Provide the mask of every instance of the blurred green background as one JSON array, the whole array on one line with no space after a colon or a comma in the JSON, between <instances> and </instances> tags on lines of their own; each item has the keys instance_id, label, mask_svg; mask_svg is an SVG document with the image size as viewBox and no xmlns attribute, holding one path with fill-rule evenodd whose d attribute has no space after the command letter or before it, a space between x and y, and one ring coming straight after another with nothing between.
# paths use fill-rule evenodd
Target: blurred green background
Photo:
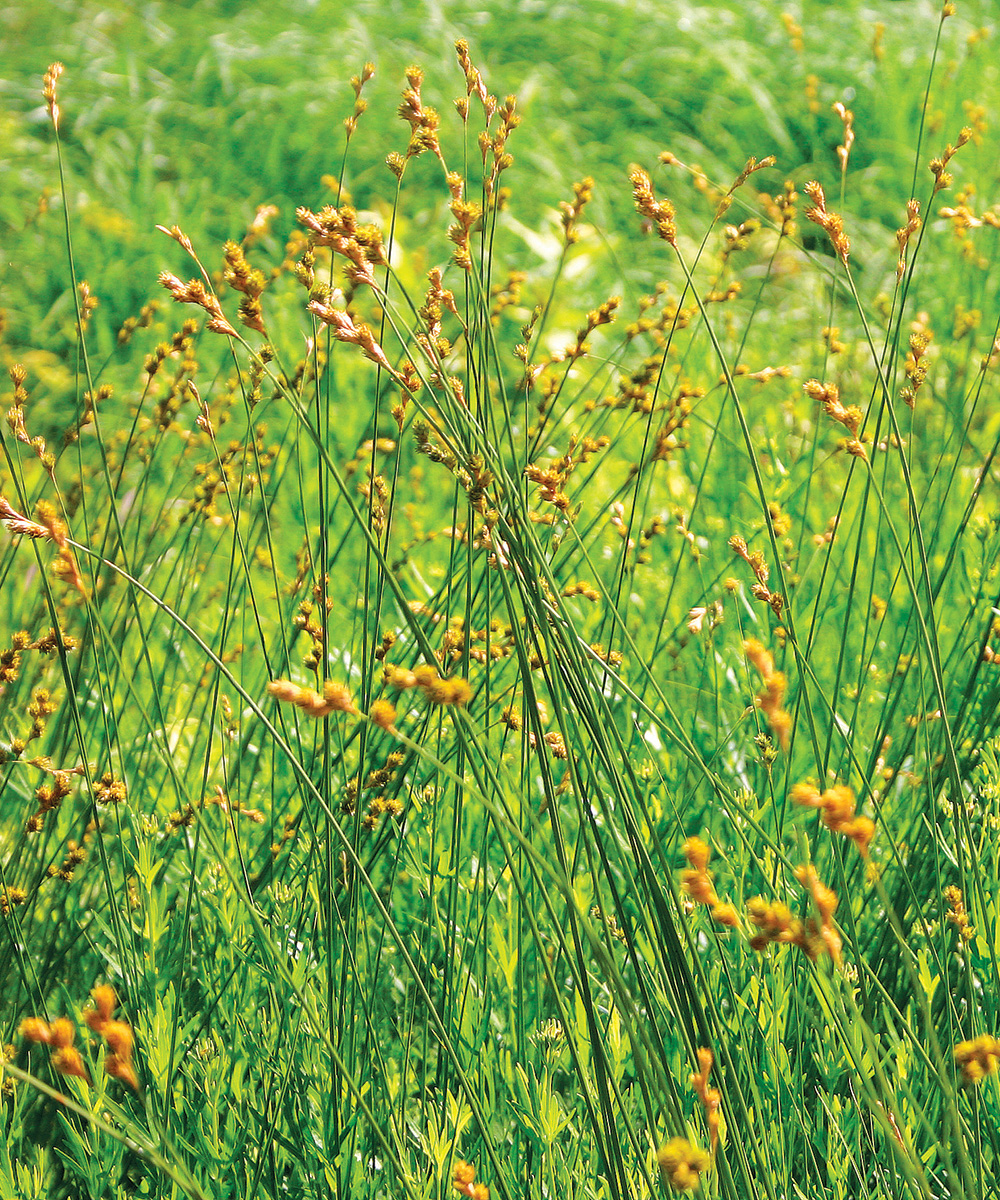
<instances>
[{"instance_id":1,"label":"blurred green background","mask_svg":"<svg viewBox=\"0 0 1000 1200\"><path fill-rule=\"evenodd\" d=\"M333 198L320 179L341 169L345 118L352 109L350 79L368 59L378 66L347 166L346 185L359 208L391 201L394 182L383 164L387 151L405 148L406 128L395 114L405 66L414 61L426 68L425 98L442 112L444 141L461 135L451 104L465 90L452 45L465 36L491 92L517 94L524 121L511 145L517 161L507 180L514 190L510 227L532 254L545 256L557 204L586 173L598 181L588 218L603 234L609 288L646 287L626 174L630 161L651 166L663 148L725 185L751 156L777 155L779 172L800 184L813 176L837 190L836 148L843 130L830 105L844 100L856 113L849 205L855 246L890 247L910 187L923 91L935 43L940 3L898 2L666 4L660 0L527 0L485 4L480 0L357 0L353 3L244 4L228 0L119 4L51 0L3 4L0 38L3 95L0 122L2 288L10 348L47 343L57 354L72 344L72 321L54 215L59 202L55 157L40 91L42 74L52 60L63 61L63 129L80 271L102 300L96 331L114 329L154 291L157 272L174 261L153 225L179 223L201 248L242 233L260 203L278 204L277 237L288 235L297 204L317 205ZM1000 96L992 37L996 4L972 0L945 24L923 156L938 152L969 119L970 103L991 115ZM408 173L404 209L416 223L446 217L443 181L431 162ZM801 230L808 248L823 245L817 231Z\"/></svg>"}]
</instances>

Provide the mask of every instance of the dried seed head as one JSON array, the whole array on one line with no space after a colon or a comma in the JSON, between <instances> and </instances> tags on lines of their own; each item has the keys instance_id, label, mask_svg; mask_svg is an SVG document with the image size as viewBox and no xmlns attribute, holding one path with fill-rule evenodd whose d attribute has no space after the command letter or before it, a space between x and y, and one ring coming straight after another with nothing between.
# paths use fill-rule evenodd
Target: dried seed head
<instances>
[{"instance_id":1,"label":"dried seed head","mask_svg":"<svg viewBox=\"0 0 1000 1200\"><path fill-rule=\"evenodd\" d=\"M186 251L190 256L194 257L194 253L193 246L190 240L176 225L169 228L161 225L155 225L156 229L179 243Z\"/></svg>"},{"instance_id":2,"label":"dried seed head","mask_svg":"<svg viewBox=\"0 0 1000 1200\"><path fill-rule=\"evenodd\" d=\"M805 191L814 206L806 212L807 219L821 226L827 233L836 253L846 265L850 251L850 242L844 230L842 216L827 210L824 191L819 182L811 181L805 185Z\"/></svg>"},{"instance_id":3,"label":"dried seed head","mask_svg":"<svg viewBox=\"0 0 1000 1200\"><path fill-rule=\"evenodd\" d=\"M54 130L58 132L60 116L60 110L57 100L57 83L65 69L62 63L56 61L48 69L43 78L43 97L46 102L50 118L52 121Z\"/></svg>"},{"instance_id":4,"label":"dried seed head","mask_svg":"<svg viewBox=\"0 0 1000 1200\"><path fill-rule=\"evenodd\" d=\"M629 177L633 190L633 198L636 210L656 228L660 237L676 248L676 226L673 219L675 214L673 206L668 200L656 201L650 179L647 173L637 166L630 168Z\"/></svg>"},{"instance_id":5,"label":"dried seed head","mask_svg":"<svg viewBox=\"0 0 1000 1200\"><path fill-rule=\"evenodd\" d=\"M844 127L844 139L842 144L837 147L838 159L842 172L846 171L849 155L855 139L853 127L854 115L852 111L848 109L841 102L837 102L832 105L832 109L840 118Z\"/></svg>"}]
</instances>

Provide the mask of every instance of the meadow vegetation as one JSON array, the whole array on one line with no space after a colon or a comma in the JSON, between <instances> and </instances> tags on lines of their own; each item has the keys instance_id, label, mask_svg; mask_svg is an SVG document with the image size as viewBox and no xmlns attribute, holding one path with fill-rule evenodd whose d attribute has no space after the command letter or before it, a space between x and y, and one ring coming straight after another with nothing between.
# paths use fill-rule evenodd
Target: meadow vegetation
<instances>
[{"instance_id":1,"label":"meadow vegetation","mask_svg":"<svg viewBox=\"0 0 1000 1200\"><path fill-rule=\"evenodd\" d=\"M11 6L7 38L32 25L8 84L3 423L0 427L0 1045L0 1193L6 1197L351 1197L626 1200L653 1192L765 1199L987 1198L1000 1188L1000 698L998 181L989 5L692 8L657 40L654 7L587 0L588 36L571 37L571 9L521 3L504 23L462 2L400 13L382 59L368 0L332 31L219 1L168 7ZM131 50L140 29L158 48L155 70Z\"/></svg>"}]
</instances>

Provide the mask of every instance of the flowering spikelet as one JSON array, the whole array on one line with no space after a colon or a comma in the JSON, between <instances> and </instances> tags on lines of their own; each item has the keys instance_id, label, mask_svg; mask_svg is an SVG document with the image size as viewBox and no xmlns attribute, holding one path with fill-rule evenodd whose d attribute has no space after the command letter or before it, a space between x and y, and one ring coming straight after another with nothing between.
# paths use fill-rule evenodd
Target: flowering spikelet
<instances>
[{"instance_id":1,"label":"flowering spikelet","mask_svg":"<svg viewBox=\"0 0 1000 1200\"><path fill-rule=\"evenodd\" d=\"M158 276L159 283L168 290L176 303L190 303L202 307L209 315L207 326L211 331L235 338L236 330L225 318L218 299L214 294L208 291L201 280L195 279L184 283L172 273L164 271Z\"/></svg>"},{"instance_id":2,"label":"flowering spikelet","mask_svg":"<svg viewBox=\"0 0 1000 1200\"><path fill-rule=\"evenodd\" d=\"M810 398L822 404L825 412L834 420L844 425L852 434L857 435L863 415L860 409L853 407L845 407L839 400L839 390L835 385L822 383L815 379L810 379L802 386Z\"/></svg>"},{"instance_id":3,"label":"flowering spikelet","mask_svg":"<svg viewBox=\"0 0 1000 1200\"><path fill-rule=\"evenodd\" d=\"M312 689L300 687L288 681L277 680L269 682L267 690L280 701L294 704L308 715L317 718L325 717L334 712L358 713L347 686L330 681L325 683L321 694Z\"/></svg>"},{"instance_id":4,"label":"flowering spikelet","mask_svg":"<svg viewBox=\"0 0 1000 1200\"><path fill-rule=\"evenodd\" d=\"M0 915L7 918L15 907L19 907L27 901L27 894L23 889L3 884L0 888Z\"/></svg>"},{"instance_id":5,"label":"flowering spikelet","mask_svg":"<svg viewBox=\"0 0 1000 1200\"><path fill-rule=\"evenodd\" d=\"M235 290L243 294L244 298L239 307L240 318L245 326L263 334L266 333L260 302L260 297L266 286L266 277L259 269L251 268L246 259L243 248L237 242L227 241L224 248L225 263L224 276L226 282Z\"/></svg>"},{"instance_id":6,"label":"flowering spikelet","mask_svg":"<svg viewBox=\"0 0 1000 1200\"><path fill-rule=\"evenodd\" d=\"M591 200L595 183L593 177L588 177L573 185L574 199L572 203L565 201L560 201L561 219L566 245L576 244L580 236L578 225L586 204Z\"/></svg>"},{"instance_id":7,"label":"flowering spikelet","mask_svg":"<svg viewBox=\"0 0 1000 1200\"><path fill-rule=\"evenodd\" d=\"M709 1170L711 1162L709 1155L682 1137L674 1137L657 1152L657 1161L662 1177L674 1191L692 1191L698 1186L700 1175Z\"/></svg>"},{"instance_id":8,"label":"flowering spikelet","mask_svg":"<svg viewBox=\"0 0 1000 1200\"><path fill-rule=\"evenodd\" d=\"M195 256L193 246L190 240L177 225L168 228L157 224L155 228L177 242L193 259Z\"/></svg>"},{"instance_id":9,"label":"flowering spikelet","mask_svg":"<svg viewBox=\"0 0 1000 1200\"><path fill-rule=\"evenodd\" d=\"M375 286L373 265L388 265L381 234L377 227L357 224L357 215L352 208L345 206L339 209L328 205L315 214L303 206L296 210L296 218L310 230L311 245L327 246L348 260L347 276L354 285Z\"/></svg>"},{"instance_id":10,"label":"flowering spikelet","mask_svg":"<svg viewBox=\"0 0 1000 1200\"><path fill-rule=\"evenodd\" d=\"M1000 1064L1000 1040L990 1035L984 1034L972 1040L960 1042L954 1049L954 1058L966 1084L973 1085L982 1081L987 1075L995 1072Z\"/></svg>"},{"instance_id":11,"label":"flowering spikelet","mask_svg":"<svg viewBox=\"0 0 1000 1200\"><path fill-rule=\"evenodd\" d=\"M375 67L373 63L366 62L360 75L352 76L350 82L356 96L353 114L345 119L344 123L347 133L348 141L355 131L360 117L366 111L367 102L361 95L364 85L375 75Z\"/></svg>"},{"instance_id":12,"label":"flowering spikelet","mask_svg":"<svg viewBox=\"0 0 1000 1200\"><path fill-rule=\"evenodd\" d=\"M473 692L467 680L457 677L450 678L438 678L420 687L430 704L447 705L459 707L464 706L471 698Z\"/></svg>"},{"instance_id":13,"label":"flowering spikelet","mask_svg":"<svg viewBox=\"0 0 1000 1200\"><path fill-rule=\"evenodd\" d=\"M744 653L761 675L765 687L756 695L756 701L783 749L786 753L789 745L792 720L791 715L781 706L787 687L787 682L783 673L775 670L772 657L760 642L755 639L746 639L743 644Z\"/></svg>"},{"instance_id":14,"label":"flowering spikelet","mask_svg":"<svg viewBox=\"0 0 1000 1200\"><path fill-rule=\"evenodd\" d=\"M824 823L830 830L841 834L853 842L863 857L868 858L868 848L875 831L874 823L868 818L855 815L856 802L852 789L842 785L837 785L821 793L812 784L796 784L792 790L792 800L800 805L819 809Z\"/></svg>"},{"instance_id":15,"label":"flowering spikelet","mask_svg":"<svg viewBox=\"0 0 1000 1200\"><path fill-rule=\"evenodd\" d=\"M423 105L420 92L423 80L423 70L417 66L411 66L406 69L405 75L408 86L404 91L402 100L397 110L397 115L409 124L411 129L410 141L407 150L407 158L418 156L429 149L443 162L438 133L440 119L439 114L432 108Z\"/></svg>"},{"instance_id":16,"label":"flowering spikelet","mask_svg":"<svg viewBox=\"0 0 1000 1200\"><path fill-rule=\"evenodd\" d=\"M779 235L782 239L795 237L797 233L796 218L796 202L798 195L792 181L785 180L783 192L772 196L766 193L761 193L759 197L763 203L769 215L779 230Z\"/></svg>"},{"instance_id":17,"label":"flowering spikelet","mask_svg":"<svg viewBox=\"0 0 1000 1200\"><path fill-rule=\"evenodd\" d=\"M31 521L16 510L0 495L0 520L12 534L28 536L33 539L44 538L53 542L60 550L52 565L53 574L74 586L86 599L86 589L70 547L66 527L58 516L54 507L46 501L39 501L36 509L39 521Z\"/></svg>"},{"instance_id":18,"label":"flowering spikelet","mask_svg":"<svg viewBox=\"0 0 1000 1200\"><path fill-rule=\"evenodd\" d=\"M14 509L4 497L0 496L0 520L12 535L23 535L33 539L51 537L46 527L25 517Z\"/></svg>"},{"instance_id":19,"label":"flowering spikelet","mask_svg":"<svg viewBox=\"0 0 1000 1200\"><path fill-rule=\"evenodd\" d=\"M899 252L896 275L897 281L901 280L906 268L906 251L910 240L920 229L922 222L919 215L920 207L920 202L916 199L911 198L907 203L906 209L907 215L907 224L897 230L896 239Z\"/></svg>"},{"instance_id":20,"label":"flowering spikelet","mask_svg":"<svg viewBox=\"0 0 1000 1200\"><path fill-rule=\"evenodd\" d=\"M836 385L824 384L812 378L802 386L810 398L821 403L826 413L835 421L843 425L852 436L843 443L848 452L867 461L867 454L858 433L864 414L858 406L844 406L839 399L839 390Z\"/></svg>"},{"instance_id":21,"label":"flowering spikelet","mask_svg":"<svg viewBox=\"0 0 1000 1200\"><path fill-rule=\"evenodd\" d=\"M312 300L306 307L324 323L330 326L337 340L359 346L366 358L391 371L391 364L369 328L364 323L356 324L346 311L338 309L319 300Z\"/></svg>"},{"instance_id":22,"label":"flowering spikelet","mask_svg":"<svg viewBox=\"0 0 1000 1200\"><path fill-rule=\"evenodd\" d=\"M368 714L372 723L387 732L394 732L394 724L397 714L395 707L388 700L380 699L373 701Z\"/></svg>"},{"instance_id":23,"label":"flowering spikelet","mask_svg":"<svg viewBox=\"0 0 1000 1200\"><path fill-rule=\"evenodd\" d=\"M268 233L273 219L279 215L279 209L273 204L258 205L254 217L247 228L242 244L245 249L253 244Z\"/></svg>"},{"instance_id":24,"label":"flowering spikelet","mask_svg":"<svg viewBox=\"0 0 1000 1200\"><path fill-rule=\"evenodd\" d=\"M780 593L770 590L767 585L769 577L769 568L761 551L749 552L745 539L740 534L729 537L728 546L749 565L756 578L756 582L751 588L751 594L757 599L769 605L776 616L780 618L784 605L784 598Z\"/></svg>"},{"instance_id":25,"label":"flowering spikelet","mask_svg":"<svg viewBox=\"0 0 1000 1200\"><path fill-rule=\"evenodd\" d=\"M454 43L459 64L465 76L468 97L475 92L483 108L487 123L491 121L496 109L496 98L489 94L480 73L472 64L468 42L464 39L459 39Z\"/></svg>"},{"instance_id":26,"label":"flowering spikelet","mask_svg":"<svg viewBox=\"0 0 1000 1200\"><path fill-rule=\"evenodd\" d=\"M956 145L948 144L940 158L931 159L929 167L935 179L934 193L949 187L953 181L953 176L946 169L953 155L973 137L972 127L966 126L960 132Z\"/></svg>"},{"instance_id":27,"label":"flowering spikelet","mask_svg":"<svg viewBox=\"0 0 1000 1200\"><path fill-rule=\"evenodd\" d=\"M383 670L383 679L387 686L399 691L407 690L416 687L418 682L415 672L407 668L391 663L384 663Z\"/></svg>"},{"instance_id":28,"label":"flowering spikelet","mask_svg":"<svg viewBox=\"0 0 1000 1200\"><path fill-rule=\"evenodd\" d=\"M433 666L422 664L411 670L391 663L385 663L383 669L383 677L386 684L398 692L418 688L429 702L436 705L462 707L472 698L472 689L468 681L460 677L441 678Z\"/></svg>"},{"instance_id":29,"label":"flowering spikelet","mask_svg":"<svg viewBox=\"0 0 1000 1200\"><path fill-rule=\"evenodd\" d=\"M700 1070L690 1075L690 1083L702 1103L710 1133L710 1148L713 1159L715 1154L719 1135L721 1095L718 1090L709 1086L709 1077L714 1061L714 1056L711 1049L700 1047L697 1052Z\"/></svg>"},{"instance_id":30,"label":"flowering spikelet","mask_svg":"<svg viewBox=\"0 0 1000 1200\"><path fill-rule=\"evenodd\" d=\"M651 181L647 173L637 166L632 166L629 173L629 179L632 185L634 203L638 212L655 226L660 237L676 248L677 229L674 220L675 211L673 205L667 200L657 201L653 193Z\"/></svg>"},{"instance_id":31,"label":"flowering spikelet","mask_svg":"<svg viewBox=\"0 0 1000 1200\"><path fill-rule=\"evenodd\" d=\"M725 926L734 927L739 923L735 909L729 904L721 902L715 890L711 873L707 867L711 852L710 847L699 837L689 837L684 842L682 850L690 868L682 872L681 881L685 890L695 903L709 907L713 918L716 922Z\"/></svg>"},{"instance_id":32,"label":"flowering spikelet","mask_svg":"<svg viewBox=\"0 0 1000 1200\"><path fill-rule=\"evenodd\" d=\"M814 206L806 211L807 219L821 226L826 232L837 254L846 265L850 251L850 242L844 230L842 217L838 214L830 212L826 209L825 193L821 185L815 181L810 181L805 186L804 190Z\"/></svg>"},{"instance_id":33,"label":"flowering spikelet","mask_svg":"<svg viewBox=\"0 0 1000 1200\"><path fill-rule=\"evenodd\" d=\"M798 880L810 893L819 915L819 924L810 919L805 928L805 941L802 948L815 960L824 951L828 952L835 962L840 962L842 943L841 938L833 923L833 915L838 903L838 896L821 882L815 869L810 863L796 868L795 873Z\"/></svg>"},{"instance_id":34,"label":"flowering spikelet","mask_svg":"<svg viewBox=\"0 0 1000 1200\"><path fill-rule=\"evenodd\" d=\"M448 237L456 247L451 260L463 270L470 271L473 263L471 236L473 231L480 227L482 215L482 206L476 202L463 199L462 193L464 185L458 175L453 173L449 175L449 186L452 198L449 205L454 221L447 229Z\"/></svg>"},{"instance_id":35,"label":"flowering spikelet","mask_svg":"<svg viewBox=\"0 0 1000 1200\"><path fill-rule=\"evenodd\" d=\"M837 147L837 154L841 172L846 171L848 161L855 138L853 126L854 114L839 101L833 104L832 109L840 118L844 127L844 139L842 144Z\"/></svg>"}]
</instances>

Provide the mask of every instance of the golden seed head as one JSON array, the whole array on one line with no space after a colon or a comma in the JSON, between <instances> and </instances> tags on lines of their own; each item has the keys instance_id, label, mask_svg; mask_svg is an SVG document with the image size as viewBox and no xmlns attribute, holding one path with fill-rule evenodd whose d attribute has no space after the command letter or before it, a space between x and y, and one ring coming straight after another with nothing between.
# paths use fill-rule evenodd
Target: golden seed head
<instances>
[{"instance_id":1,"label":"golden seed head","mask_svg":"<svg viewBox=\"0 0 1000 1200\"><path fill-rule=\"evenodd\" d=\"M68 1018L63 1017L55 1020L49 1025L49 1044L60 1049L64 1049L72 1046L75 1039L75 1028Z\"/></svg>"},{"instance_id":2,"label":"golden seed head","mask_svg":"<svg viewBox=\"0 0 1000 1200\"><path fill-rule=\"evenodd\" d=\"M984 1034L974 1039L960 1043L954 1047L954 1058L962 1074L964 1082L971 1085L981 1082L987 1075L995 1072L1000 1064L1000 1040L990 1035Z\"/></svg>"},{"instance_id":3,"label":"golden seed head","mask_svg":"<svg viewBox=\"0 0 1000 1200\"><path fill-rule=\"evenodd\" d=\"M114 989L109 985L97 985L91 992L94 1008L85 1011L84 1016L89 1027L96 1032L100 1032L104 1025L111 1021L114 1010L117 1005L117 998Z\"/></svg>"},{"instance_id":4,"label":"golden seed head","mask_svg":"<svg viewBox=\"0 0 1000 1200\"><path fill-rule=\"evenodd\" d=\"M683 853L691 868L696 871L705 871L709 862L711 851L709 846L701 839L697 837L690 837L685 840L682 849Z\"/></svg>"},{"instance_id":5,"label":"golden seed head","mask_svg":"<svg viewBox=\"0 0 1000 1200\"><path fill-rule=\"evenodd\" d=\"M373 724L388 732L394 732L394 723L397 715L395 707L388 700L380 699L373 702L369 711L369 717Z\"/></svg>"},{"instance_id":6,"label":"golden seed head","mask_svg":"<svg viewBox=\"0 0 1000 1200\"><path fill-rule=\"evenodd\" d=\"M328 681L323 686L323 696L324 704L329 706L330 712L341 712L352 714L357 712L349 690L346 685Z\"/></svg>"},{"instance_id":7,"label":"golden seed head","mask_svg":"<svg viewBox=\"0 0 1000 1200\"><path fill-rule=\"evenodd\" d=\"M25 1040L35 1043L49 1044L51 1040L51 1031L47 1022L38 1017L29 1017L21 1021L18 1032Z\"/></svg>"},{"instance_id":8,"label":"golden seed head","mask_svg":"<svg viewBox=\"0 0 1000 1200\"><path fill-rule=\"evenodd\" d=\"M57 99L57 90L56 86L65 69L62 63L56 61L48 69L43 78L43 97L46 102L50 118L52 121L54 130L58 132L60 115L60 111Z\"/></svg>"}]
</instances>

